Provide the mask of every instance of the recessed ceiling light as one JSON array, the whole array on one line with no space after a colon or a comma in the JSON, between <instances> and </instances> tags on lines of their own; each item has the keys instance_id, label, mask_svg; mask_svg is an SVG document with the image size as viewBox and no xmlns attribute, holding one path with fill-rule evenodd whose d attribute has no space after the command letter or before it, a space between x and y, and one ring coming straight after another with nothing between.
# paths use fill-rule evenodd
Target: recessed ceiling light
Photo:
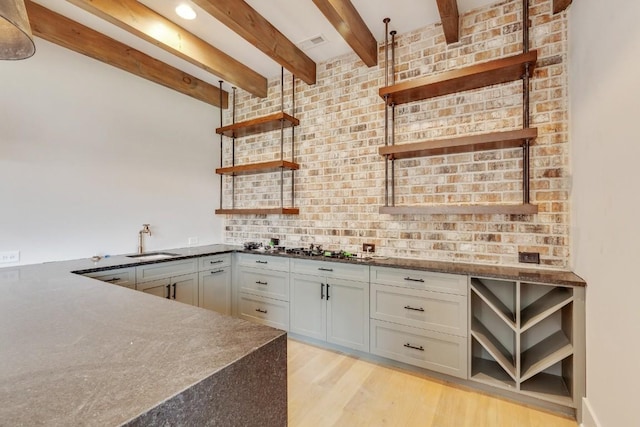
<instances>
[{"instance_id":1,"label":"recessed ceiling light","mask_svg":"<svg viewBox=\"0 0 640 427\"><path fill-rule=\"evenodd\" d=\"M196 13L190 5L183 3L182 4L178 5L175 10L178 16L179 16L184 19L188 20L192 20L196 18Z\"/></svg>"}]
</instances>

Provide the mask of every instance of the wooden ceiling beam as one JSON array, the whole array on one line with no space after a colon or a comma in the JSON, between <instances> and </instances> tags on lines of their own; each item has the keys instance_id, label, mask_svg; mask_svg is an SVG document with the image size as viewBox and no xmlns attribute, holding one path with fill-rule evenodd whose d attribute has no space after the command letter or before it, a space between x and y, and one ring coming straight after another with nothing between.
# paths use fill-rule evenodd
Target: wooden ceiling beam
<instances>
[{"instance_id":1,"label":"wooden ceiling beam","mask_svg":"<svg viewBox=\"0 0 640 427\"><path fill-rule=\"evenodd\" d=\"M128 46L54 12L30 0L26 0L25 3L33 34L43 39L118 68L214 106L222 108L228 108L228 93L222 90L222 105L220 89L212 85L151 57Z\"/></svg>"},{"instance_id":2,"label":"wooden ceiling beam","mask_svg":"<svg viewBox=\"0 0 640 427\"><path fill-rule=\"evenodd\" d=\"M259 97L267 97L267 79L216 48L135 0L67 0L70 2L99 17L147 41L152 43L169 52Z\"/></svg>"},{"instance_id":3,"label":"wooden ceiling beam","mask_svg":"<svg viewBox=\"0 0 640 427\"><path fill-rule=\"evenodd\" d=\"M301 50L267 20L243 0L191 0L216 19L221 22L296 76L303 80L306 84L313 85L316 81L316 64Z\"/></svg>"},{"instance_id":4,"label":"wooden ceiling beam","mask_svg":"<svg viewBox=\"0 0 640 427\"><path fill-rule=\"evenodd\" d=\"M553 0L553 13L556 14L561 12L567 9L568 7L572 2L572 0Z\"/></svg>"},{"instance_id":5,"label":"wooden ceiling beam","mask_svg":"<svg viewBox=\"0 0 640 427\"><path fill-rule=\"evenodd\" d=\"M377 41L350 0L313 0L314 3L350 46L368 67L377 66L378 60Z\"/></svg>"},{"instance_id":6,"label":"wooden ceiling beam","mask_svg":"<svg viewBox=\"0 0 640 427\"><path fill-rule=\"evenodd\" d=\"M454 43L459 41L459 14L457 0L436 0L441 19L446 42L449 44Z\"/></svg>"}]
</instances>

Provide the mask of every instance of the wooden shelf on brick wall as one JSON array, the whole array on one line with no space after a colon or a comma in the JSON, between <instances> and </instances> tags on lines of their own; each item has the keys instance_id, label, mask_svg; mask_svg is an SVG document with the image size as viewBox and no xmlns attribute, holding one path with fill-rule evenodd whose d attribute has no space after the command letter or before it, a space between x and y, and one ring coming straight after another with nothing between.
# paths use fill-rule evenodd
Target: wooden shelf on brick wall
<instances>
[{"instance_id":1,"label":"wooden shelf on brick wall","mask_svg":"<svg viewBox=\"0 0 640 427\"><path fill-rule=\"evenodd\" d=\"M388 105L397 105L431 98L464 91L517 80L523 77L526 64L529 64L529 72L533 71L537 58L537 51L533 50L526 53L506 58L494 60L460 69L449 71L404 82L380 88L379 93L380 97L385 98Z\"/></svg>"},{"instance_id":2,"label":"wooden shelf on brick wall","mask_svg":"<svg viewBox=\"0 0 640 427\"><path fill-rule=\"evenodd\" d=\"M230 175L234 176L255 174L272 172L276 172L282 170L299 170L299 164L292 162L281 160L276 161L273 161L226 167L216 169L216 173L220 175Z\"/></svg>"},{"instance_id":3,"label":"wooden shelf on brick wall","mask_svg":"<svg viewBox=\"0 0 640 427\"><path fill-rule=\"evenodd\" d=\"M255 214L259 215L261 214L268 215L272 214L293 215L299 215L299 208L246 208L238 209L232 208L230 209L216 209L215 212L217 214L228 214L251 215Z\"/></svg>"},{"instance_id":4,"label":"wooden shelf on brick wall","mask_svg":"<svg viewBox=\"0 0 640 427\"><path fill-rule=\"evenodd\" d=\"M538 213L538 206L530 204L492 204L490 205L432 205L410 206L383 206L379 208L379 213L384 214L398 215L407 214L416 214L420 215L425 214L509 214L526 215Z\"/></svg>"},{"instance_id":5,"label":"wooden shelf on brick wall","mask_svg":"<svg viewBox=\"0 0 640 427\"><path fill-rule=\"evenodd\" d=\"M525 140L537 138L537 128L528 128L519 130L503 131L477 135L426 141L406 144L385 146L379 148L379 154L394 159L402 159L438 155L478 151L520 147Z\"/></svg>"},{"instance_id":6,"label":"wooden shelf on brick wall","mask_svg":"<svg viewBox=\"0 0 640 427\"><path fill-rule=\"evenodd\" d=\"M257 134L290 127L299 125L299 121L298 119L283 112L277 112L277 113L246 121L237 123L222 127L216 129L216 133L229 137L234 137L238 138Z\"/></svg>"}]
</instances>

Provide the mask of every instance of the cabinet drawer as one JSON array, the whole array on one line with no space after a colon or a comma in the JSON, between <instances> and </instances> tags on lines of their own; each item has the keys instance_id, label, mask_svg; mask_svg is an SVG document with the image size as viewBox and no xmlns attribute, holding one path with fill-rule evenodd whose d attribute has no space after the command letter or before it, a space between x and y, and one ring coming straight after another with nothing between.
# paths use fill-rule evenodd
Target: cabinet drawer
<instances>
[{"instance_id":1,"label":"cabinet drawer","mask_svg":"<svg viewBox=\"0 0 640 427\"><path fill-rule=\"evenodd\" d=\"M199 258L199 271L202 271L226 267L231 265L231 254L221 254L217 255L206 256Z\"/></svg>"},{"instance_id":2,"label":"cabinet drawer","mask_svg":"<svg viewBox=\"0 0 640 427\"><path fill-rule=\"evenodd\" d=\"M364 282L369 282L369 266L363 265L312 260L300 259L292 259L291 271L298 274L311 275L332 278L336 278Z\"/></svg>"},{"instance_id":3,"label":"cabinet drawer","mask_svg":"<svg viewBox=\"0 0 640 427\"><path fill-rule=\"evenodd\" d=\"M237 284L241 292L249 293L277 299L287 301L289 300L289 272L265 270L245 267L241 267L238 272Z\"/></svg>"},{"instance_id":4,"label":"cabinet drawer","mask_svg":"<svg viewBox=\"0 0 640 427\"><path fill-rule=\"evenodd\" d=\"M376 284L372 284L370 291L370 313L372 318L435 331L460 336L467 336L467 297L460 295L456 295Z\"/></svg>"},{"instance_id":5,"label":"cabinet drawer","mask_svg":"<svg viewBox=\"0 0 640 427\"><path fill-rule=\"evenodd\" d=\"M189 259L144 265L136 267L136 278L138 283L140 282L187 274L193 273L197 271L197 258Z\"/></svg>"},{"instance_id":6,"label":"cabinet drawer","mask_svg":"<svg viewBox=\"0 0 640 427\"><path fill-rule=\"evenodd\" d=\"M84 276L132 289L135 289L136 281L136 275L135 268L126 268L122 269L116 269L89 273Z\"/></svg>"},{"instance_id":7,"label":"cabinet drawer","mask_svg":"<svg viewBox=\"0 0 640 427\"><path fill-rule=\"evenodd\" d=\"M461 378L467 379L467 338L449 335L436 332L375 320L371 320L371 353L384 357L427 369Z\"/></svg>"},{"instance_id":8,"label":"cabinet drawer","mask_svg":"<svg viewBox=\"0 0 640 427\"><path fill-rule=\"evenodd\" d=\"M237 256L237 265L241 267L256 267L264 269L289 272L289 259L290 258L258 254L253 254L239 253Z\"/></svg>"},{"instance_id":9,"label":"cabinet drawer","mask_svg":"<svg viewBox=\"0 0 640 427\"><path fill-rule=\"evenodd\" d=\"M239 317L248 320L285 330L289 329L289 304L290 303L257 296L240 293L239 296Z\"/></svg>"},{"instance_id":10,"label":"cabinet drawer","mask_svg":"<svg viewBox=\"0 0 640 427\"><path fill-rule=\"evenodd\" d=\"M417 270L388 268L389 267L371 267L371 282L374 283L405 287L461 295L467 295L467 287L468 279L466 275L430 272Z\"/></svg>"}]
</instances>

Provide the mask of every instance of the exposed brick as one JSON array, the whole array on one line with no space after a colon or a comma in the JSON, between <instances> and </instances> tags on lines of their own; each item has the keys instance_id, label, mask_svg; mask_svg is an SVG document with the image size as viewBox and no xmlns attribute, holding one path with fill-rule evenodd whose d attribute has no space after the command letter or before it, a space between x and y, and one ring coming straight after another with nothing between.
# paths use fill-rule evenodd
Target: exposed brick
<instances>
[{"instance_id":1,"label":"exposed brick","mask_svg":"<svg viewBox=\"0 0 640 427\"><path fill-rule=\"evenodd\" d=\"M295 201L290 200L291 172L284 173L284 203L300 207L300 216L230 216L225 219L225 241L231 243L280 237L285 246L298 246L321 242L325 247L359 251L363 242L375 242L380 255L494 264L517 264L518 250L541 252L543 266L566 267L569 262L569 141L567 93L567 14L551 15L551 0L534 0L531 6L531 48L539 51L539 59L531 83L531 122L540 132L531 149L531 201L539 206L538 215L379 215L378 210L385 200L385 160L377 152L384 143L384 105L377 92L384 83L383 59L377 67L368 68L352 53L317 64L317 83L312 86L296 81L296 116L301 122L295 130L295 160L302 166L295 174ZM522 198L522 150L517 148L400 160L395 162L396 204L417 204L520 203ZM522 52L521 1L507 0L462 15L460 42L447 46L439 24L396 36L396 83ZM395 144L521 128L522 124L522 86L519 81L398 106L396 110ZM275 206L280 205L280 172L236 177L235 207ZM236 162L240 164L280 159L280 144L278 132L236 140ZM236 120L241 121L280 111L280 78L270 79L268 98L259 99L239 89L236 94ZM285 75L285 111L291 112L291 74ZM224 207L231 205L231 178L223 177ZM231 162L231 143L227 139L222 153L225 166ZM285 131L285 159L292 158L290 131ZM223 112L225 125L231 122L231 110ZM383 45L377 47L382 59Z\"/></svg>"}]
</instances>

